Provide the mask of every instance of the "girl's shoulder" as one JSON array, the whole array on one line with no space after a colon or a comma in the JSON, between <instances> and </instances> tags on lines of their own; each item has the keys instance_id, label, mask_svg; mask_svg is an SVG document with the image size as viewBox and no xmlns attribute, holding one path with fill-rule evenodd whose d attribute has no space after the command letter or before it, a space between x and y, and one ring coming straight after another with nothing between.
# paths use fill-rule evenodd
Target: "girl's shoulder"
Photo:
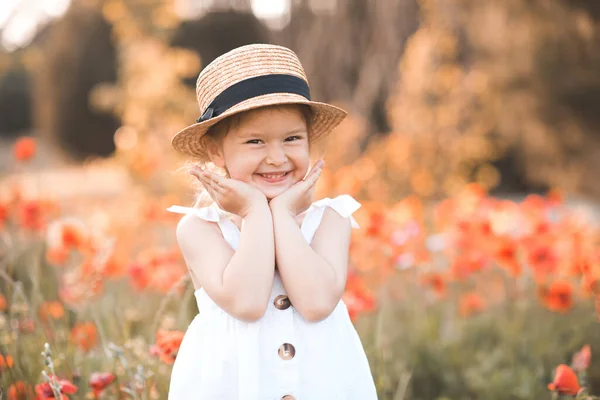
<instances>
[{"instance_id":1,"label":"girl's shoulder","mask_svg":"<svg viewBox=\"0 0 600 400\"><path fill-rule=\"evenodd\" d=\"M239 244L241 229L241 221L236 222L236 216L219 208L215 203L214 205L203 207L186 207L175 205L167 208L167 211L181 214L185 214L178 224L177 235L179 236L180 226L183 234L192 233L195 231L199 232L198 229L205 229L214 232L223 239L232 248L236 250ZM196 233L193 237L197 238L200 233ZM186 226L191 228L186 230Z\"/></svg>"},{"instance_id":2,"label":"girl's shoulder","mask_svg":"<svg viewBox=\"0 0 600 400\"><path fill-rule=\"evenodd\" d=\"M194 207L170 206L168 211L183 215L178 224L176 230L176 238L183 255L186 260L204 260L204 265L220 265L222 261L231 256L231 251L238 248L240 238L239 232L233 223L227 218L226 213L212 207L204 207L200 208ZM211 249L207 253L206 249Z\"/></svg>"},{"instance_id":3,"label":"girl's shoulder","mask_svg":"<svg viewBox=\"0 0 600 400\"><path fill-rule=\"evenodd\" d=\"M175 205L167 208L167 211L182 215L176 229L178 240L185 239L186 236L192 236L197 238L200 235L206 238L206 234L213 232L218 232L223 216L218 213L218 211L207 207L200 208Z\"/></svg>"}]
</instances>

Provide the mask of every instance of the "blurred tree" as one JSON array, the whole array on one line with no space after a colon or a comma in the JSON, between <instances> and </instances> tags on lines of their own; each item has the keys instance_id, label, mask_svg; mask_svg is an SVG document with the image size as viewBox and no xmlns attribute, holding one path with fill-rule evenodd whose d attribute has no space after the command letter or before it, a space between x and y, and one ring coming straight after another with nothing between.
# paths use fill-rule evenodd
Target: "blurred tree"
<instances>
[{"instance_id":1,"label":"blurred tree","mask_svg":"<svg viewBox=\"0 0 600 400\"><path fill-rule=\"evenodd\" d=\"M16 65L7 70L4 75L0 75L0 136L17 136L30 129L31 125L31 80L29 75L26 70L22 67Z\"/></svg>"},{"instance_id":2,"label":"blurred tree","mask_svg":"<svg viewBox=\"0 0 600 400\"><path fill-rule=\"evenodd\" d=\"M160 100L160 89L167 83L135 63L135 57L171 57L176 75L192 88L197 74L195 62L182 66L189 56L175 52L170 56L163 45L186 47L200 54L204 65L231 48L251 42L268 42L286 45L297 51L310 78L314 99L343 103L353 116L335 139L345 144L336 147L327 164L344 178L344 188L362 183L365 196L391 200L412 193L440 198L473 181L504 191L543 190L552 186L600 197L600 183L593 172L600 167L600 120L596 105L600 99L599 7L593 2L578 0L566 3L557 0L522 2L411 0L292 1L291 22L281 30L269 31L249 12L249 1L220 0L199 20L182 22L174 13L174 0L146 1L100 0L96 2L108 24L94 10L81 6L92 2L80 0L47 38L35 79L36 124L54 136L68 138L86 151L110 152L117 119L129 127L135 126L139 138L157 130L161 136L193 119L197 112L193 99L186 101L186 92L169 84L171 100ZM99 90L94 111L87 108L87 93L99 82L115 82L116 57L110 41L111 29L120 60L118 84L114 91ZM156 84L151 102L131 95L130 85L141 87L136 77L147 76ZM116 116L96 122L110 108ZM79 68L83 57L93 60L88 67ZM64 116L54 114L71 106Z\"/></svg>"},{"instance_id":3,"label":"blurred tree","mask_svg":"<svg viewBox=\"0 0 600 400\"><path fill-rule=\"evenodd\" d=\"M389 145L391 160L378 168L387 168L393 186L404 186L406 193L414 192L426 196L443 196L452 193L468 182L476 181L488 188L500 187L509 191L553 187L600 197L600 182L593 172L600 168L600 142L597 133L597 113L600 58L597 25L586 9L556 1L508 2L420 0L422 25L411 38L403 55L398 83L388 104L393 134L389 144L406 146L407 151L395 150ZM392 161L403 153L404 164Z\"/></svg>"},{"instance_id":4,"label":"blurred tree","mask_svg":"<svg viewBox=\"0 0 600 400\"><path fill-rule=\"evenodd\" d=\"M217 10L209 13L199 19L184 21L176 29L170 42L172 46L185 48L194 50L200 55L203 67L207 65L217 57L239 46L254 43L267 43L269 39L269 33L266 27L250 12L245 12ZM185 79L188 86L195 88L196 82L196 77Z\"/></svg>"},{"instance_id":5,"label":"blurred tree","mask_svg":"<svg viewBox=\"0 0 600 400\"><path fill-rule=\"evenodd\" d=\"M83 2L74 2L68 12L50 26L40 46L40 63L33 74L34 84L34 122L37 131L74 157L81 158L91 155L107 156L115 150L113 136L120 122L111 114L99 112L89 107L88 96L91 89L100 82L115 82L117 77L116 51L111 39L111 27L96 8L87 5Z\"/></svg>"}]
</instances>

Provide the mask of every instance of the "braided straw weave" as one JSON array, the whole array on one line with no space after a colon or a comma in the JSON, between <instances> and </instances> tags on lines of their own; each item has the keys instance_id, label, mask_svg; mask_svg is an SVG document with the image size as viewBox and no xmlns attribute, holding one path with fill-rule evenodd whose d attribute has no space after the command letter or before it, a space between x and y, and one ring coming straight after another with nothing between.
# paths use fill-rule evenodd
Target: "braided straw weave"
<instances>
[{"instance_id":1,"label":"braided straw weave","mask_svg":"<svg viewBox=\"0 0 600 400\"><path fill-rule=\"evenodd\" d=\"M299 77L308 83L304 70L296 54L289 49L281 46L265 44L253 44L237 48L217 58L203 69L198 77L196 87L196 94L201 114L205 111L215 97L231 86L241 81L254 77L275 74L285 74ZM327 134L345 118L347 112L332 105L311 101L297 94L289 93L273 93L252 98L241 102L230 108L222 114L205 121L188 126L172 137L172 145L177 151L194 157L205 158L207 155L200 139L207 131L211 127L221 120L234 114L265 106L284 104L306 104L312 110L311 131L311 137L316 138Z\"/></svg>"}]
</instances>

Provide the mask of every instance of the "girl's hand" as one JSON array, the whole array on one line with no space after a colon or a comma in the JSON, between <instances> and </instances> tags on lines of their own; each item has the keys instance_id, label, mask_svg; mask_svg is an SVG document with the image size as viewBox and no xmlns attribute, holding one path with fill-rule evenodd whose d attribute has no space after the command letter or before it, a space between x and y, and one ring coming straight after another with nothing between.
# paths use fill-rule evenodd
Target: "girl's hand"
<instances>
[{"instance_id":1,"label":"girl's hand","mask_svg":"<svg viewBox=\"0 0 600 400\"><path fill-rule=\"evenodd\" d=\"M253 208L268 204L266 197L259 189L255 188L248 184L238 180L224 177L209 171L203 169L198 166L194 166L190 171L192 175L196 176L219 207L225 211L238 215L243 218L247 216Z\"/></svg>"},{"instance_id":2,"label":"girl's hand","mask_svg":"<svg viewBox=\"0 0 600 400\"><path fill-rule=\"evenodd\" d=\"M271 210L278 209L282 209L288 212L294 217L308 209L312 203L313 195L316 183L322 171L324 164L324 160L319 160L312 168L306 177L292 186L276 197L270 200L269 205Z\"/></svg>"}]
</instances>

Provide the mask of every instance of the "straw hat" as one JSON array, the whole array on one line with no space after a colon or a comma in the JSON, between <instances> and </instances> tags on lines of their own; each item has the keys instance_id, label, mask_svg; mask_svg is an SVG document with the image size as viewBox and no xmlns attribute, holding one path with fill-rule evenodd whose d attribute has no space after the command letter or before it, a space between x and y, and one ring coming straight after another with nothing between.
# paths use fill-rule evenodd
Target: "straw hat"
<instances>
[{"instance_id":1,"label":"straw hat","mask_svg":"<svg viewBox=\"0 0 600 400\"><path fill-rule=\"evenodd\" d=\"M328 133L345 118L346 114L344 110L328 104L311 101L308 82L302 66L296 54L288 48L266 44L253 44L237 48L217 58L202 70L197 79L196 94L201 114L196 123L183 129L172 138L172 145L179 152L196 157L206 157L205 149L200 139L210 127L227 117L245 111L265 106L283 104L305 104L312 110L311 137L319 137Z\"/></svg>"}]
</instances>

